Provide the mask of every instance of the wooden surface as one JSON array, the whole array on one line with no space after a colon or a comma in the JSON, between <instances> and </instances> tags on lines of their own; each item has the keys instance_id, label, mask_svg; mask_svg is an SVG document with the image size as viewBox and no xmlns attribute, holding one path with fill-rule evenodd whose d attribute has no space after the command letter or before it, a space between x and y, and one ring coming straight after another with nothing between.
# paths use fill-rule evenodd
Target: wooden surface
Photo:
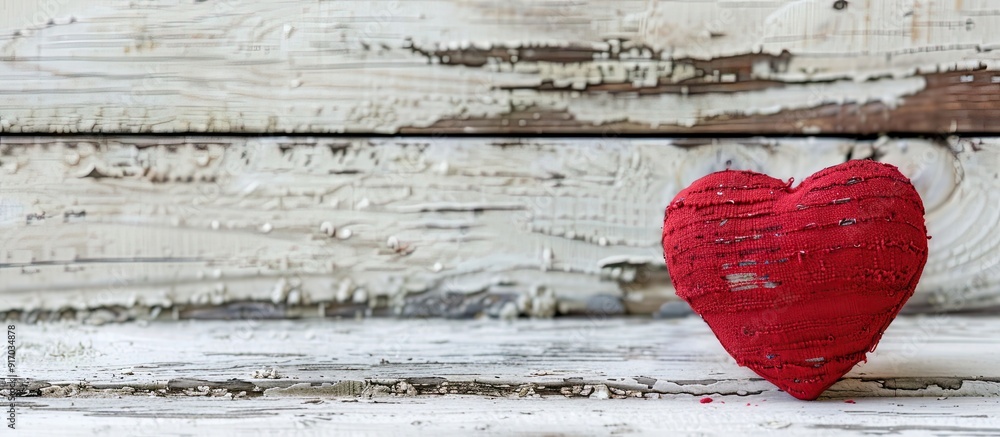
<instances>
[{"instance_id":1,"label":"wooden surface","mask_svg":"<svg viewBox=\"0 0 1000 437\"><path fill-rule=\"evenodd\" d=\"M860 435L878 433L909 435L988 435L1000 432L1000 368L1000 323L996 319L965 316L904 316L893 322L877 350L816 402L797 401L733 362L701 320L695 317L671 320L627 319L597 317L507 322L492 320L461 322L441 320L242 321L238 322L195 321L112 324L96 327L70 323L18 325L18 372L30 380L30 395L19 399L18 422L22 435L172 435L177 433L263 435L283 429L298 435L323 435L334 430L351 434L376 435L420 432L462 436L474 431L495 435L518 433L554 435L661 435L665 428L689 434L738 434L809 433L819 435Z\"/></svg>"},{"instance_id":2,"label":"wooden surface","mask_svg":"<svg viewBox=\"0 0 1000 437\"><path fill-rule=\"evenodd\" d=\"M990 0L576 0L391 0L318 2L310 0L44 0L0 2L0 319L18 324L18 373L27 379L29 395L18 399L18 432L24 435L511 435L805 434L1000 435L1000 319L953 314L960 310L995 314L1000 302L1000 189L1000 123L1000 6ZM675 298L658 244L663 208L678 190L704 174L728 168L750 169L800 181L818 169L860 157L896 164L915 183L927 209L931 256L908 311L938 314L902 317L891 326L878 350L816 402L799 402L734 363L705 326ZM626 134L665 135L673 138L621 138Z\"/></svg>"},{"instance_id":3,"label":"wooden surface","mask_svg":"<svg viewBox=\"0 0 1000 437\"><path fill-rule=\"evenodd\" d=\"M269 133L592 133L602 135L649 132L676 133L834 134L996 132L1000 89L996 49L1000 40L1000 8L990 0L825 0L771 1L523 0L512 2L485 0L342 1L280 0L133 1L46 0L3 2L0 15L0 132L84 133L214 132Z\"/></svg>"},{"instance_id":4,"label":"wooden surface","mask_svg":"<svg viewBox=\"0 0 1000 437\"><path fill-rule=\"evenodd\" d=\"M243 137L4 137L0 149L0 289L4 294L0 309L14 320L68 318L99 323L130 319L173 318L308 317L371 315L470 317L547 317L557 314L674 314L687 308L674 297L659 244L664 207L677 191L703 175L727 168L750 169L800 181L817 170L853 158L872 157L898 166L916 185L926 206L931 254L909 311L943 311L996 308L1000 298L1000 194L995 188L1000 166L1000 140L993 138L858 141L834 139L581 139L415 138L404 139Z\"/></svg>"},{"instance_id":5,"label":"wooden surface","mask_svg":"<svg viewBox=\"0 0 1000 437\"><path fill-rule=\"evenodd\" d=\"M8 435L41 436L132 436L191 435L256 436L393 436L408 435L463 436L474 435L505 436L518 435L564 437L621 435L628 436L661 436L665 434L690 436L725 435L769 436L778 435L843 436L887 435L900 436L986 436L1000 434L1000 424L995 413L1000 404L995 398L858 398L853 405L840 399L804 404L779 393L702 404L690 396L659 399L630 399L610 401L555 398L492 399L445 394L434 398L347 399L311 398L260 398L249 402L199 396L180 400L144 397L65 399L30 399L20 410L21 429Z\"/></svg>"}]
</instances>

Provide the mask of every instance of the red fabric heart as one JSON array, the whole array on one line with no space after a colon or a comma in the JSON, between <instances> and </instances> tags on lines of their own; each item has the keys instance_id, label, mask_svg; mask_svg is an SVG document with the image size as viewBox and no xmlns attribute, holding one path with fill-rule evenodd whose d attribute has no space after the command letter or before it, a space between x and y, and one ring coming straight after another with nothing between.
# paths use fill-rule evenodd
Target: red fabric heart
<instances>
[{"instance_id":1,"label":"red fabric heart","mask_svg":"<svg viewBox=\"0 0 1000 437\"><path fill-rule=\"evenodd\" d=\"M706 176L680 192L666 209L662 242L670 276L678 294L705 320L727 351L741 364L799 399L815 399L873 350L883 333L912 294L926 262L928 251L923 205L911 182L893 166L868 160L855 160L822 170L806 179L799 188L763 174L747 171L723 171Z\"/></svg>"}]
</instances>

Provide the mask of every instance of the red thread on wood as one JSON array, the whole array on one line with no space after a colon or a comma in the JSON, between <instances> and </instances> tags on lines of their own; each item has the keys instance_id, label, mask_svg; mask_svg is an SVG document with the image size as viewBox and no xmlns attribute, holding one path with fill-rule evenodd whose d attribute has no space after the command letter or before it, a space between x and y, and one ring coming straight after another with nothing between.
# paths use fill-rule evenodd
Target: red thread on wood
<instances>
[{"instance_id":1,"label":"red thread on wood","mask_svg":"<svg viewBox=\"0 0 1000 437\"><path fill-rule=\"evenodd\" d=\"M909 180L893 166L868 160L855 160L816 172L796 188L778 179L750 171L725 171L708 175L680 192L666 209L662 241L669 272L677 293L703 318L734 359L798 399L815 399L873 350L884 332L913 292L928 256L923 204Z\"/></svg>"}]
</instances>

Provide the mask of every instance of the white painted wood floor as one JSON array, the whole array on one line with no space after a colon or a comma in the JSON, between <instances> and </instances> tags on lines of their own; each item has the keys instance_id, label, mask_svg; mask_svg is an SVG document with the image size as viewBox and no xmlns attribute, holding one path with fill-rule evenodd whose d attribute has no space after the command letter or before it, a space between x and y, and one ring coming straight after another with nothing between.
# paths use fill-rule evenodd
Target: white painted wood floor
<instances>
[{"instance_id":1,"label":"white painted wood floor","mask_svg":"<svg viewBox=\"0 0 1000 437\"><path fill-rule=\"evenodd\" d=\"M901 317L890 327L877 350L816 402L797 401L733 362L701 320L694 317L673 320L584 318L503 321L391 320L205 321L114 324L91 326L65 323L17 326L18 375L30 379L30 395L18 399L16 435L287 435L398 435L402 434L483 435L662 435L668 430L685 434L768 435L778 432L817 435L897 434L902 435L1000 435L1000 318L939 315Z\"/></svg>"}]
</instances>

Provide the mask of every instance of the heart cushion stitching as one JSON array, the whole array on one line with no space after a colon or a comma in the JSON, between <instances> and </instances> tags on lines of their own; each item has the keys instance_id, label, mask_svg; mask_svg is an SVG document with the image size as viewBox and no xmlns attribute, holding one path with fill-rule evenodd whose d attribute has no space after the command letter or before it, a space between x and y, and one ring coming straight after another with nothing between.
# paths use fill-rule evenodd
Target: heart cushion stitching
<instances>
[{"instance_id":1,"label":"heart cushion stitching","mask_svg":"<svg viewBox=\"0 0 1000 437\"><path fill-rule=\"evenodd\" d=\"M927 236L921 199L909 180L894 166L869 160L854 160L819 171L794 188L779 179L749 171L723 171L706 176L680 192L666 209L662 238L665 260L678 296L685 300L706 322L735 360L799 399L815 399L875 348L883 333L912 294L928 257Z\"/></svg>"}]
</instances>

